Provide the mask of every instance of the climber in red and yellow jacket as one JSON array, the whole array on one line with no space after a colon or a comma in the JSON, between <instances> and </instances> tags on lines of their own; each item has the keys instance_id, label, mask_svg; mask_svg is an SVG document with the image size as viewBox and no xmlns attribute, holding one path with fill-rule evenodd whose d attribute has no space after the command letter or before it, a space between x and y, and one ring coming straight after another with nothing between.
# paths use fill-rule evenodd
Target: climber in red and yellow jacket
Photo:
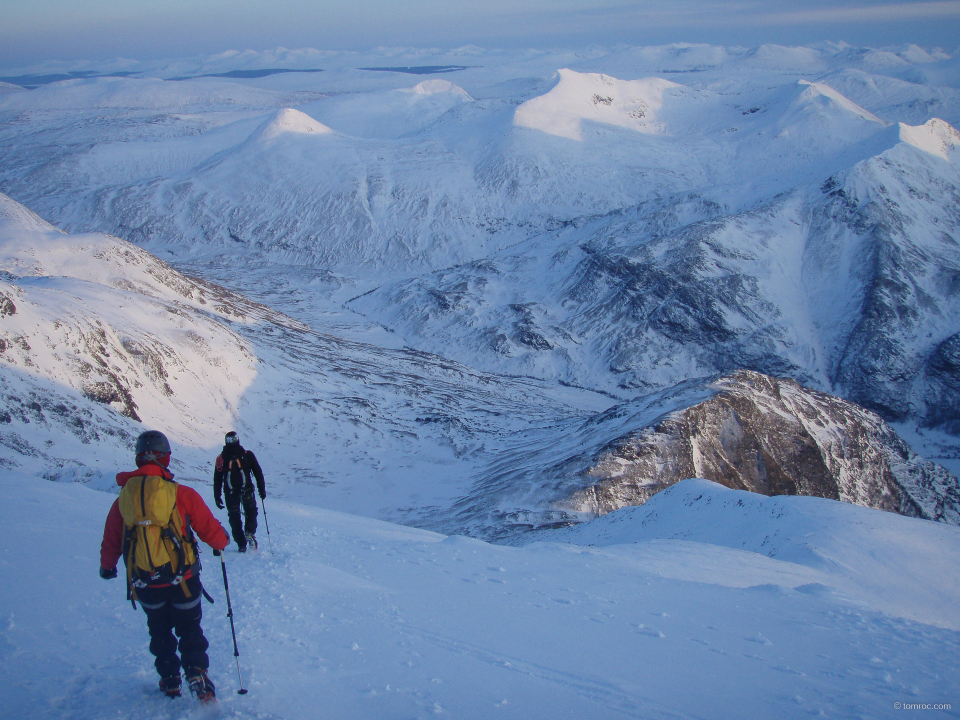
<instances>
[{"instance_id":1,"label":"climber in red and yellow jacket","mask_svg":"<svg viewBox=\"0 0 960 720\"><path fill-rule=\"evenodd\" d=\"M117 562L123 556L127 568L128 596L139 602L146 614L151 641L150 646L160 678L160 689L170 697L180 696L182 666L191 691L200 700L207 701L215 698L215 687L206 674L210 663L207 654L208 643L201 628L203 590L199 575L198 547L193 533L214 549L216 556L230 543L229 536L194 489L174 482L169 470L170 446L166 437L155 430L139 435L136 446L137 471L118 473L116 482L123 488L107 515L101 548L100 575L107 580L117 577Z\"/></svg>"}]
</instances>

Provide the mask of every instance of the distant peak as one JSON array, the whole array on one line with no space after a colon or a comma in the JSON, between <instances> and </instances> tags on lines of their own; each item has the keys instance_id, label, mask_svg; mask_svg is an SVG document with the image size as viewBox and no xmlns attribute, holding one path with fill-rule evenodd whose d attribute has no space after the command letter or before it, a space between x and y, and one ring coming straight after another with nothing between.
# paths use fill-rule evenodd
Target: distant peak
<instances>
[{"instance_id":1,"label":"distant peak","mask_svg":"<svg viewBox=\"0 0 960 720\"><path fill-rule=\"evenodd\" d=\"M412 88L405 88L401 91L421 95L434 95L447 94L460 97L465 100L472 100L469 94L460 87L448 81L440 79L432 79L421 82Z\"/></svg>"},{"instance_id":2,"label":"distant peak","mask_svg":"<svg viewBox=\"0 0 960 720\"><path fill-rule=\"evenodd\" d=\"M849 99L826 84L808 81L800 79L797 84L802 88L801 98L807 98L822 97L842 109L859 116L865 120L887 126L886 122Z\"/></svg>"},{"instance_id":3,"label":"distant peak","mask_svg":"<svg viewBox=\"0 0 960 720\"><path fill-rule=\"evenodd\" d=\"M268 120L263 124L256 134L257 139L269 140L285 134L315 134L320 135L333 133L332 129L318 122L303 112L290 108L285 108L278 111Z\"/></svg>"},{"instance_id":4,"label":"distant peak","mask_svg":"<svg viewBox=\"0 0 960 720\"><path fill-rule=\"evenodd\" d=\"M662 132L662 126L656 119L656 112L663 104L663 90L682 86L660 78L652 77L639 80L625 81L602 74L582 73L562 68L558 73L560 81L552 90L519 106L514 117L515 125L539 130L550 134L577 140L582 140L582 123L588 121L632 129L639 132L654 133Z\"/></svg>"},{"instance_id":5,"label":"distant peak","mask_svg":"<svg viewBox=\"0 0 960 720\"><path fill-rule=\"evenodd\" d=\"M903 123L899 124L899 136L901 141L911 145L925 152L948 160L952 160L957 148L960 147L960 133L948 123L938 118L933 118L923 125L919 126L911 126Z\"/></svg>"}]
</instances>

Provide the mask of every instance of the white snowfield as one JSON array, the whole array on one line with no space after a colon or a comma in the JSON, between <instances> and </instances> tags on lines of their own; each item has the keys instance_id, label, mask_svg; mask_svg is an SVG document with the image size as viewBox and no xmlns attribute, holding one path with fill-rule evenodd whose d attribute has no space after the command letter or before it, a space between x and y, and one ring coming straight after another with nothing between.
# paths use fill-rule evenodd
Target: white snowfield
<instances>
[{"instance_id":1,"label":"white snowfield","mask_svg":"<svg viewBox=\"0 0 960 720\"><path fill-rule=\"evenodd\" d=\"M261 522L260 550L243 555L224 553L237 629L240 674L249 693L240 697L219 561L205 550L203 582L217 603L204 605L204 628L211 645L211 673L221 701L215 711L198 707L192 698L169 699L160 696L148 648L144 615L126 603L122 580L102 581L97 572L101 526L115 494L5 472L0 481L5 507L0 540L10 549L2 561L0 652L4 717L66 720L206 718L212 716L290 720L451 717L465 720L583 718L748 719L787 718L903 718L902 705L950 705L926 717L956 717L960 646L960 529L812 498L760 498L697 480L683 481L647 503L519 549L485 544L267 498L273 552Z\"/></svg>"}]
</instances>

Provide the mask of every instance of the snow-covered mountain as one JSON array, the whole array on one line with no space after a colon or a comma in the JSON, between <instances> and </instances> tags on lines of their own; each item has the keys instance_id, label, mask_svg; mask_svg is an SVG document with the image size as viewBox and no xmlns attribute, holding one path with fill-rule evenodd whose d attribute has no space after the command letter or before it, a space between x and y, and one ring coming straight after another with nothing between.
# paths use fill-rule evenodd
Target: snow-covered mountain
<instances>
[{"instance_id":1,"label":"snow-covered mountain","mask_svg":"<svg viewBox=\"0 0 960 720\"><path fill-rule=\"evenodd\" d=\"M432 350L453 345L458 358L476 357L489 369L522 368L525 373L598 388L621 396L674 384L685 379L745 367L794 378L854 400L892 419L914 419L952 431L956 422L956 370L950 368L959 308L952 280L960 269L957 203L960 191L956 149L960 136L947 124L934 120L919 128L901 126L877 130L890 148L824 179L818 185L781 194L746 212L727 214L699 194L650 202L630 210L578 221L482 260L384 287L349 305Z\"/></svg>"},{"instance_id":2,"label":"snow-covered mountain","mask_svg":"<svg viewBox=\"0 0 960 720\"><path fill-rule=\"evenodd\" d=\"M229 280L222 258L262 268L264 258L295 287L300 267L334 274L312 303L340 313L342 302L374 289L348 306L402 338L402 343L502 374L525 374L611 392L620 398L743 367L792 378L863 404L891 419L956 431L958 380L955 360L957 247L957 132L929 111L953 108L957 90L904 77L949 61L911 49L883 55L841 47L790 50L765 47L744 55L693 47L599 54L536 78L521 74L542 68L549 58L523 58L518 67L469 68L439 79L396 88L398 72L373 89L345 93L344 85L370 86L370 72L341 67L319 74L280 74L250 81L107 78L66 81L0 101L12 134L26 121L39 128L3 148L0 187L66 228L109 231L246 292L272 284L262 278ZM588 65L628 73L637 81L586 70ZM80 129L75 117L113 117ZM298 110L280 105L299 97Z\"/></svg>"},{"instance_id":3,"label":"snow-covered mountain","mask_svg":"<svg viewBox=\"0 0 960 720\"><path fill-rule=\"evenodd\" d=\"M758 492L815 495L957 524L958 480L942 468L917 457L879 418L848 403L750 372L713 385L689 381L670 391L613 407L610 397L543 382L485 374L422 352L386 349L323 335L305 325L216 285L182 275L139 248L109 235L65 235L11 199L0 196L1 313L4 412L0 417L4 464L55 479L77 479L108 490L113 468L127 466L132 439L142 427L162 427L176 444L174 469L185 480L206 484L222 432L237 427L268 469L272 494L453 532L517 542L531 529L573 522L626 505L645 502L653 492L687 477L702 476ZM660 416L671 411L690 419L670 440L636 441L637 433L656 421L658 437L669 434ZM787 410L782 398L795 395ZM730 464L745 472L727 473Z\"/></svg>"},{"instance_id":4,"label":"snow-covered mountain","mask_svg":"<svg viewBox=\"0 0 960 720\"><path fill-rule=\"evenodd\" d=\"M741 49L688 45L566 53L396 50L365 55L290 51L223 55L198 61L74 68L88 75L0 96L0 189L74 236L39 227L6 230L8 326L6 384L48 382L63 404L131 433L137 421L164 424L174 434L190 477L203 478L221 432L235 425L266 452L295 495L343 509L483 535L577 518L553 502L582 487L583 475L551 475L559 458L588 458L616 439L640 431L664 413L693 407L717 375L745 369L794 380L876 411L915 439L917 427L945 433L939 456L957 454L960 363L957 359L960 196L955 71L948 55L912 47L881 51L826 44L814 47ZM93 273L99 257L131 257L123 282ZM26 389L9 400L20 423L30 419ZM62 270L77 245L89 254L76 273ZM24 277L60 276L42 296ZM25 265L29 246L48 247L48 256ZM103 231L132 242L156 257L97 233ZM640 411L595 415L615 404ZM30 74L71 68L25 68ZM36 457L53 457L33 441Z\"/></svg>"},{"instance_id":5,"label":"snow-covered mountain","mask_svg":"<svg viewBox=\"0 0 960 720\"><path fill-rule=\"evenodd\" d=\"M703 477L726 486L765 495L800 495L827 498L956 525L960 519L960 485L955 474L920 456L878 415L850 402L803 387L791 380L774 378L750 371L740 371L726 376L689 382L615 406L584 421L564 424L561 445L556 432L531 428L480 472L469 493L448 509L433 513L425 524L444 533L467 531L477 537L511 543L526 542L530 531L579 523L626 506L640 505L684 478Z\"/></svg>"},{"instance_id":6,"label":"snow-covered mountain","mask_svg":"<svg viewBox=\"0 0 960 720\"><path fill-rule=\"evenodd\" d=\"M184 276L137 247L113 237L96 234L73 236L63 233L8 198L0 194L0 250L3 268L4 356L6 368L54 382L110 407L121 415L139 422L155 422L158 417L178 421L170 430L175 436L210 435L209 427L223 423L221 412L235 406L256 374L254 359L243 340L223 326L223 318L242 318L250 323L257 314L278 319L279 315L215 286Z\"/></svg>"},{"instance_id":7,"label":"snow-covered mountain","mask_svg":"<svg viewBox=\"0 0 960 720\"><path fill-rule=\"evenodd\" d=\"M665 488L689 477L707 478L726 486L766 495L799 495L829 498L912 516L960 524L960 488L955 477L939 466L919 458L897 434L875 414L840 399L808 390L793 381L778 380L753 372L742 371L714 382L718 395L657 420L657 424L618 439L602 450L582 473L592 481L561 503L565 506L598 514L642 503Z\"/></svg>"}]
</instances>

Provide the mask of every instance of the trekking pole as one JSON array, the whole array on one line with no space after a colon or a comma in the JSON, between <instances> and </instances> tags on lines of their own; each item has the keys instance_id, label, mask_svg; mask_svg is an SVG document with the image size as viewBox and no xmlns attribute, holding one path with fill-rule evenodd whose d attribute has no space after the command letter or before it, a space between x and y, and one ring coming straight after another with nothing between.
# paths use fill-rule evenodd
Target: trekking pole
<instances>
[{"instance_id":1,"label":"trekking pole","mask_svg":"<svg viewBox=\"0 0 960 720\"><path fill-rule=\"evenodd\" d=\"M227 576L225 566L225 562L221 551L220 558L228 610L228 617L230 621L234 650L234 655L236 660L238 676L240 687L238 694L247 694L248 690L244 688L239 664L239 652L236 637L234 623L234 619L229 592Z\"/></svg>"},{"instance_id":2,"label":"trekking pole","mask_svg":"<svg viewBox=\"0 0 960 720\"><path fill-rule=\"evenodd\" d=\"M273 553L272 542L266 510L265 505L265 496L260 500L263 513L264 517L264 521L268 536L268 542L270 549L271 554Z\"/></svg>"}]
</instances>

